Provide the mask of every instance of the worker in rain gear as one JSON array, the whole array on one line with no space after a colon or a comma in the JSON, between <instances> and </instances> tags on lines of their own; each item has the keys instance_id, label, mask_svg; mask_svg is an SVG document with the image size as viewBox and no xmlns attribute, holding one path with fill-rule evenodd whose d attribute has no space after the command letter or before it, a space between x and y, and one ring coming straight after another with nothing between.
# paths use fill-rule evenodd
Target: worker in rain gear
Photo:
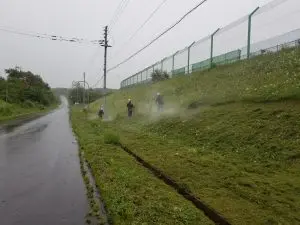
<instances>
[{"instance_id":1,"label":"worker in rain gear","mask_svg":"<svg viewBox=\"0 0 300 225\"><path fill-rule=\"evenodd\" d=\"M158 108L158 112L159 112L163 111L163 107L164 103L162 95L159 93L158 92L155 100Z\"/></svg>"},{"instance_id":2,"label":"worker in rain gear","mask_svg":"<svg viewBox=\"0 0 300 225\"><path fill-rule=\"evenodd\" d=\"M98 112L98 116L102 119L104 115L104 108L102 104Z\"/></svg>"},{"instance_id":3,"label":"worker in rain gear","mask_svg":"<svg viewBox=\"0 0 300 225\"><path fill-rule=\"evenodd\" d=\"M132 117L134 105L132 103L131 99L128 99L127 107L128 111L128 117L131 118Z\"/></svg>"}]
</instances>

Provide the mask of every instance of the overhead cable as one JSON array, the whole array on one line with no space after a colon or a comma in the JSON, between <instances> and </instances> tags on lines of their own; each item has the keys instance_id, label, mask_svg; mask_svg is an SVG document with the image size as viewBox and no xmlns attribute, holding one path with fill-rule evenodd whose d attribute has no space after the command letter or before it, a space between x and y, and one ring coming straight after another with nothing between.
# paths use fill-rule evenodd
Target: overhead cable
<instances>
[{"instance_id":1,"label":"overhead cable","mask_svg":"<svg viewBox=\"0 0 300 225\"><path fill-rule=\"evenodd\" d=\"M104 41L100 40L89 40L81 38L74 37L72 38L65 37L58 35L54 35L37 33L20 31L19 30L6 28L0 27L0 31L3 32L15 34L25 36L42 39L47 39L53 41L70 42L84 44L91 44L98 45L102 43Z\"/></svg>"},{"instance_id":2,"label":"overhead cable","mask_svg":"<svg viewBox=\"0 0 300 225\"><path fill-rule=\"evenodd\" d=\"M102 76L94 85L93 84L91 88L94 88L103 80L104 76L103 74Z\"/></svg>"},{"instance_id":3,"label":"overhead cable","mask_svg":"<svg viewBox=\"0 0 300 225\"><path fill-rule=\"evenodd\" d=\"M110 22L110 25L109 26L111 31L115 25L119 20L121 16L125 10L128 5L130 1L131 0L122 0L119 4Z\"/></svg>"},{"instance_id":4,"label":"overhead cable","mask_svg":"<svg viewBox=\"0 0 300 225\"><path fill-rule=\"evenodd\" d=\"M159 10L168 0L163 0L155 9L150 15L141 25L130 37L123 45L120 49L120 50L115 53L114 55L116 55L121 51L122 51L125 46L127 46L130 41L132 41L132 40L143 28L154 16Z\"/></svg>"},{"instance_id":5,"label":"overhead cable","mask_svg":"<svg viewBox=\"0 0 300 225\"><path fill-rule=\"evenodd\" d=\"M190 14L198 8L203 4L209 0L203 0L199 3L185 14L176 22L155 38L149 42L149 43L139 50L121 62L109 69L107 70L110 71L111 71L117 68L123 64L127 62L144 50L150 46L159 39L171 30L180 23Z\"/></svg>"}]
</instances>

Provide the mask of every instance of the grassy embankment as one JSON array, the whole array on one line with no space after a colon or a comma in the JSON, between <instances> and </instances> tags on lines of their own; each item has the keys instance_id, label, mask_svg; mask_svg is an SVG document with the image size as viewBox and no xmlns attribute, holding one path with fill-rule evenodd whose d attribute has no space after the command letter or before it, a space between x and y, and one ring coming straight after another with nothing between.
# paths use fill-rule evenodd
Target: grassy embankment
<instances>
[{"instance_id":1,"label":"grassy embankment","mask_svg":"<svg viewBox=\"0 0 300 225\"><path fill-rule=\"evenodd\" d=\"M175 194L160 181L154 178L130 157L118 147L104 143L103 135L108 132L120 136L120 142L141 157L167 174L200 199L220 213L233 224L300 224L300 179L299 175L300 163L300 104L300 50L296 49L263 56L184 77L180 77L148 86L139 86L114 93L107 98L109 114L113 116L111 122L103 122L93 119L102 99L92 104L92 113L88 122L82 119L82 113L76 110L73 111L73 124L83 150L91 164L109 211L117 219L115 224L133 224L136 215L145 215L143 210L149 214L157 213L154 218L169 218L170 224L180 224L178 218L173 218L167 206L160 211L161 204L173 204L165 194L172 193L176 198L176 203L183 206L190 204ZM158 116L153 101L153 96L159 90L165 97L165 112ZM136 108L133 120L127 120L125 106L128 98L132 98ZM203 224L190 215L181 210L183 218L189 219L190 224ZM146 190L150 189L157 192L142 203L134 198L148 198ZM138 220L150 224L168 224L165 222L149 221L149 215ZM153 190L142 174L146 177L157 185ZM196 213L196 209L190 206L189 210Z\"/></svg>"},{"instance_id":2,"label":"grassy embankment","mask_svg":"<svg viewBox=\"0 0 300 225\"><path fill-rule=\"evenodd\" d=\"M113 135L110 137L109 133L104 134L103 130L96 120L88 123L82 118L83 114L78 108L73 108L72 117L73 126L74 130L79 137L79 141L81 148L92 169L95 179L96 184L100 189L102 197L105 201L108 212L114 224L130 225L151 224L167 224L171 225L176 224L213 224L200 212L190 203L182 200L182 197L161 181L152 176L152 174L135 162L135 160L111 142L118 142L118 138Z\"/></svg>"},{"instance_id":3,"label":"grassy embankment","mask_svg":"<svg viewBox=\"0 0 300 225\"><path fill-rule=\"evenodd\" d=\"M35 116L41 114L46 113L56 108L58 104L54 104L48 107L40 106L27 107L23 107L20 105L7 103L1 100L0 101L0 124L2 124L13 120L26 118L31 116Z\"/></svg>"}]
</instances>

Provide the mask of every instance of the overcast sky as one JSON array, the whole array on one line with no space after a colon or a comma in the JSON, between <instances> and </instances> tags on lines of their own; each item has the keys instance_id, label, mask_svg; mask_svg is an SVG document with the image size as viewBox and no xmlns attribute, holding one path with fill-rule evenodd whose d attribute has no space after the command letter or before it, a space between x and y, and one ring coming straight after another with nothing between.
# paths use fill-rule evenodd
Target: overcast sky
<instances>
[{"instance_id":1,"label":"overcast sky","mask_svg":"<svg viewBox=\"0 0 300 225\"><path fill-rule=\"evenodd\" d=\"M4 32L0 32L0 75L4 75L4 69L17 66L41 75L52 87L70 87L73 80L80 80L84 71L87 75L87 80L92 86L102 76L103 48L93 45L52 41L44 39L38 39ZM116 9L121 0L7 0L0 0L0 28L8 28L26 32L27 31L72 37L91 39L102 39L104 25L108 25ZM249 13L258 6L264 5L272 0L209 0L179 25L152 46L126 64L110 72L107 77L108 87L119 88L120 81L144 68L186 46L193 42L206 36L218 28L224 26ZM113 66L140 48L173 23L182 15L199 2L199 0L168 0L152 19L130 43L124 44L133 33L163 0L130 0L128 5L110 33L110 44L114 45L109 50L108 67ZM293 14L299 13L300 7L300 0L290 0L294 5L287 6L289 10L295 10ZM261 26L262 31L269 26L266 19L265 27ZM278 16L277 20L282 22L282 17ZM264 34L260 39L269 37ZM290 29L296 28L294 24ZM288 16L286 13L281 16ZM101 82L98 87L102 86Z\"/></svg>"}]
</instances>

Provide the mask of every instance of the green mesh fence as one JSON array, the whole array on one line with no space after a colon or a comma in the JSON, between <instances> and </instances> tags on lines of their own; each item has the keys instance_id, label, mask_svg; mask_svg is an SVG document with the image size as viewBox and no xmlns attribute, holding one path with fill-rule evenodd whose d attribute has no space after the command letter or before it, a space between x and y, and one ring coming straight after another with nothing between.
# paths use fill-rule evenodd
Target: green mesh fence
<instances>
[{"instance_id":1,"label":"green mesh fence","mask_svg":"<svg viewBox=\"0 0 300 225\"><path fill-rule=\"evenodd\" d=\"M185 73L185 67L184 67L177 69L173 70L172 76L173 75L174 76L184 75Z\"/></svg>"},{"instance_id":2,"label":"green mesh fence","mask_svg":"<svg viewBox=\"0 0 300 225\"><path fill-rule=\"evenodd\" d=\"M133 76L124 80L121 84L122 87L129 86L139 83L151 82L151 71L156 70L162 70L172 74L172 76L176 76L188 74L191 72L202 71L210 68L213 66L223 65L265 54L277 52L284 48L295 47L300 47L300 12L299 8L300 0L274 0L260 7L255 10L255 8L250 9L248 14L230 24L205 37L188 47L177 52L154 65L139 76ZM210 57L212 54L212 60Z\"/></svg>"},{"instance_id":3,"label":"green mesh fence","mask_svg":"<svg viewBox=\"0 0 300 225\"><path fill-rule=\"evenodd\" d=\"M237 51L228 52L230 53L223 54L219 56L214 57L213 59L213 63L217 65L222 65L227 64L238 61L239 59L240 61L241 54L241 50L235 50Z\"/></svg>"},{"instance_id":4,"label":"green mesh fence","mask_svg":"<svg viewBox=\"0 0 300 225\"><path fill-rule=\"evenodd\" d=\"M205 70L210 68L210 59L206 59L208 60L205 60L201 62L196 63L192 65L192 72L200 71Z\"/></svg>"}]
</instances>

